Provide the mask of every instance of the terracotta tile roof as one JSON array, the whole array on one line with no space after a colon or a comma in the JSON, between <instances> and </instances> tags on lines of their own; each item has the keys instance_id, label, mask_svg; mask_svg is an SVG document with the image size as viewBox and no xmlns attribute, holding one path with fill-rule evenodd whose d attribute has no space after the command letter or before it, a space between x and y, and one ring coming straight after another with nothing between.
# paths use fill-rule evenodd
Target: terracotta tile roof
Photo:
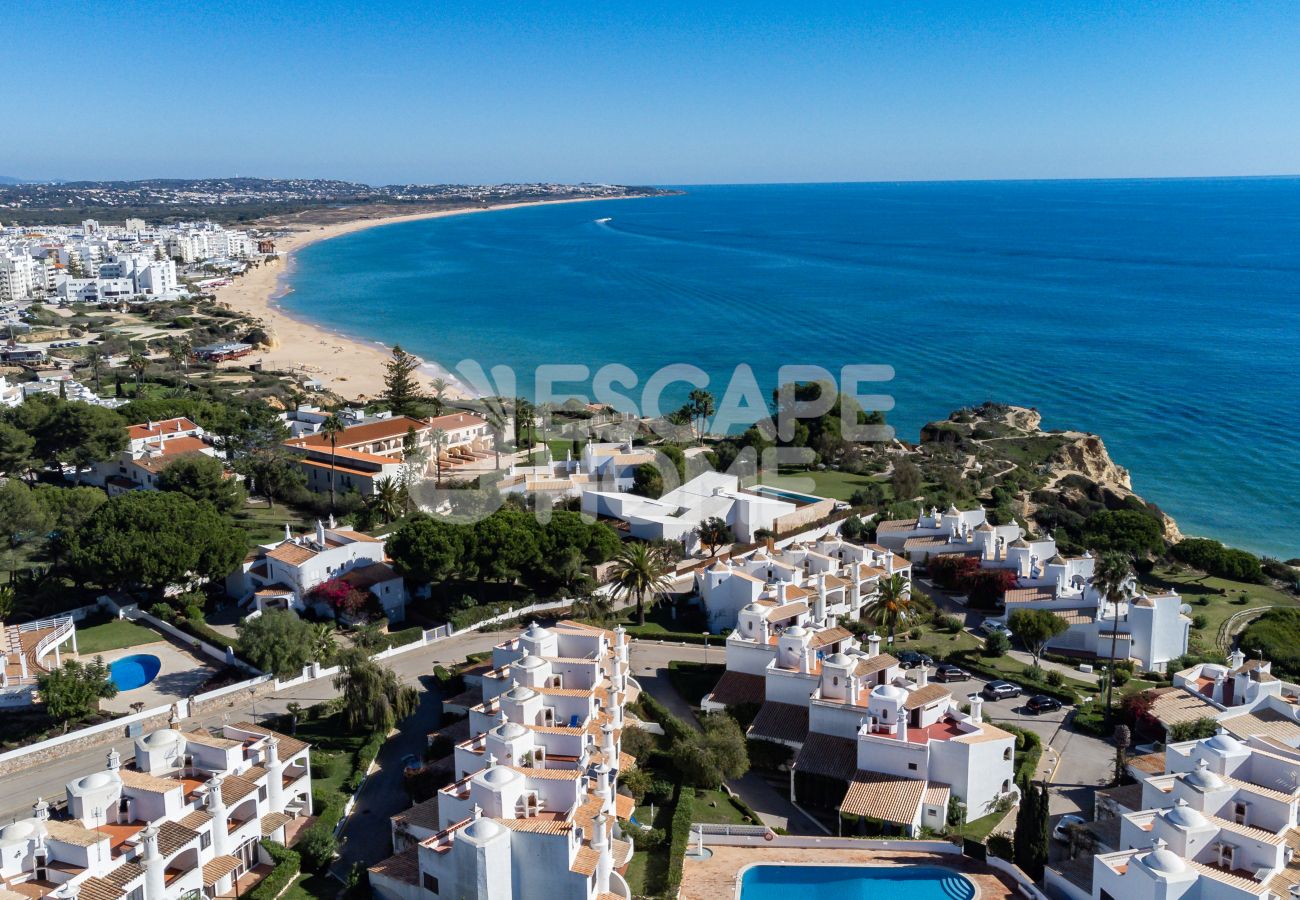
<instances>
[{"instance_id":1,"label":"terracotta tile roof","mask_svg":"<svg viewBox=\"0 0 1300 900\"><path fill-rule=\"evenodd\" d=\"M1300 884L1300 829L1288 829L1284 836L1285 842L1292 852L1292 862L1279 871L1268 884L1269 890L1280 897L1290 897L1290 886Z\"/></svg>"},{"instance_id":2,"label":"terracotta tile roof","mask_svg":"<svg viewBox=\"0 0 1300 900\"><path fill-rule=\"evenodd\" d=\"M139 440L156 437L167 434L196 430L198 426L188 418L182 416L157 422L128 425L128 439L133 440Z\"/></svg>"},{"instance_id":3,"label":"terracotta tile roof","mask_svg":"<svg viewBox=\"0 0 1300 900\"><path fill-rule=\"evenodd\" d=\"M847 782L852 778L857 770L857 752L855 740L816 732L809 732L796 758L795 767L798 771L840 779Z\"/></svg>"},{"instance_id":4,"label":"terracotta tile roof","mask_svg":"<svg viewBox=\"0 0 1300 900\"><path fill-rule=\"evenodd\" d=\"M923 796L922 801L925 805L936 807L946 811L951 793L950 786L937 782L929 782Z\"/></svg>"},{"instance_id":5,"label":"terracotta tile roof","mask_svg":"<svg viewBox=\"0 0 1300 900\"><path fill-rule=\"evenodd\" d=\"M293 566L300 565L316 556L318 551L291 541L284 541L275 548L267 552L266 556Z\"/></svg>"},{"instance_id":6,"label":"terracotta tile roof","mask_svg":"<svg viewBox=\"0 0 1300 900\"><path fill-rule=\"evenodd\" d=\"M223 799L227 805L233 805L258 790L257 784L240 775L227 775L223 781L222 790Z\"/></svg>"},{"instance_id":7,"label":"terracotta tile roof","mask_svg":"<svg viewBox=\"0 0 1300 900\"><path fill-rule=\"evenodd\" d=\"M884 653L879 653L873 657L860 657L855 668L855 673L858 677L877 673L888 668L898 665L898 660L890 654Z\"/></svg>"},{"instance_id":8,"label":"terracotta tile roof","mask_svg":"<svg viewBox=\"0 0 1300 900\"><path fill-rule=\"evenodd\" d=\"M1208 814L1208 821L1221 829L1233 832L1270 845L1279 846L1285 842L1285 835L1276 833L1257 827L1238 823Z\"/></svg>"},{"instance_id":9,"label":"terracotta tile roof","mask_svg":"<svg viewBox=\"0 0 1300 900\"><path fill-rule=\"evenodd\" d=\"M218 749L228 749L239 746L241 742L212 735L204 729L198 729L185 733L185 738L190 742Z\"/></svg>"},{"instance_id":10,"label":"terracotta tile roof","mask_svg":"<svg viewBox=\"0 0 1300 900\"><path fill-rule=\"evenodd\" d=\"M168 820L159 825L158 842L158 848L161 855L165 857L172 855L187 844L195 840L199 836L197 832L174 821Z\"/></svg>"},{"instance_id":11,"label":"terracotta tile roof","mask_svg":"<svg viewBox=\"0 0 1300 900\"><path fill-rule=\"evenodd\" d=\"M909 692L905 702L905 708L910 710L919 708L946 697L951 697L951 690L940 684L929 684Z\"/></svg>"},{"instance_id":12,"label":"terracotta tile roof","mask_svg":"<svg viewBox=\"0 0 1300 900\"><path fill-rule=\"evenodd\" d=\"M1178 723L1195 721L1201 718L1214 718L1220 711L1217 707L1200 697L1176 688L1171 688L1159 692L1151 706L1150 715L1167 727Z\"/></svg>"},{"instance_id":13,"label":"terracotta tile roof","mask_svg":"<svg viewBox=\"0 0 1300 900\"><path fill-rule=\"evenodd\" d=\"M852 638L852 632L840 626L822 629L814 633L811 642L811 646L815 649L819 649L828 645L847 639Z\"/></svg>"},{"instance_id":14,"label":"terracotta tile roof","mask_svg":"<svg viewBox=\"0 0 1300 900\"><path fill-rule=\"evenodd\" d=\"M143 867L139 864L134 862L127 862L106 874L103 878L118 888L122 888L136 880L143 877L144 873Z\"/></svg>"},{"instance_id":15,"label":"terracotta tile roof","mask_svg":"<svg viewBox=\"0 0 1300 900\"><path fill-rule=\"evenodd\" d=\"M263 837L270 837L275 831L291 821L291 817L282 812L277 812L273 811L263 815L260 822L261 831Z\"/></svg>"},{"instance_id":16,"label":"terracotta tile roof","mask_svg":"<svg viewBox=\"0 0 1300 900\"><path fill-rule=\"evenodd\" d=\"M234 856L222 855L214 858L202 865L202 877L204 887L210 887L214 885L224 877L234 871L240 864L240 860Z\"/></svg>"},{"instance_id":17,"label":"terracotta tile roof","mask_svg":"<svg viewBox=\"0 0 1300 900\"><path fill-rule=\"evenodd\" d=\"M450 414L432 418L426 423L430 429L441 429L446 431L455 430L486 425L485 420L477 416L465 413Z\"/></svg>"},{"instance_id":18,"label":"terracotta tile roof","mask_svg":"<svg viewBox=\"0 0 1300 900\"><path fill-rule=\"evenodd\" d=\"M390 878L394 880L418 886L420 873L418 847L411 847L401 853L389 857L374 866L369 867L369 872Z\"/></svg>"},{"instance_id":19,"label":"terracotta tile roof","mask_svg":"<svg viewBox=\"0 0 1300 900\"><path fill-rule=\"evenodd\" d=\"M1284 790L1263 785L1229 776L1221 776L1225 783L1244 791L1283 802L1290 802L1300 792L1300 788L1291 788Z\"/></svg>"},{"instance_id":20,"label":"terracotta tile roof","mask_svg":"<svg viewBox=\"0 0 1300 900\"><path fill-rule=\"evenodd\" d=\"M808 603L799 600L771 607L766 617L767 619L779 621L785 619L802 615L806 615L809 611Z\"/></svg>"},{"instance_id":21,"label":"terracotta tile roof","mask_svg":"<svg viewBox=\"0 0 1300 900\"><path fill-rule=\"evenodd\" d=\"M538 816L530 818L496 818L495 821L515 831L548 834L566 834L574 828L573 823L546 817Z\"/></svg>"},{"instance_id":22,"label":"terracotta tile roof","mask_svg":"<svg viewBox=\"0 0 1300 900\"><path fill-rule=\"evenodd\" d=\"M83 847L95 846L99 841L107 839L105 835L100 832L85 828L79 823L50 819L45 822L47 831L50 837L62 843Z\"/></svg>"},{"instance_id":23,"label":"terracotta tile roof","mask_svg":"<svg viewBox=\"0 0 1300 900\"><path fill-rule=\"evenodd\" d=\"M122 768L119 773L124 786L133 790L144 791L155 793L165 793L172 790L182 789L183 785L178 782L169 779L152 776L132 769Z\"/></svg>"},{"instance_id":24,"label":"terracotta tile roof","mask_svg":"<svg viewBox=\"0 0 1300 900\"><path fill-rule=\"evenodd\" d=\"M953 738L956 742L969 744L1000 740L1015 740L1013 735L991 724L987 721L983 721L978 726L980 731L976 733L969 733L960 735Z\"/></svg>"},{"instance_id":25,"label":"terracotta tile roof","mask_svg":"<svg viewBox=\"0 0 1300 900\"><path fill-rule=\"evenodd\" d=\"M204 810L195 810L178 821L183 826L197 831L212 820L209 813Z\"/></svg>"},{"instance_id":26,"label":"terracotta tile roof","mask_svg":"<svg viewBox=\"0 0 1300 900\"><path fill-rule=\"evenodd\" d=\"M81 882L79 892L79 900L119 900L126 894L123 890L106 879L98 876L92 876Z\"/></svg>"},{"instance_id":27,"label":"terracotta tile roof","mask_svg":"<svg viewBox=\"0 0 1300 900\"><path fill-rule=\"evenodd\" d=\"M334 534L345 536L356 542L369 543L383 543L381 539L347 528L336 528L332 530Z\"/></svg>"},{"instance_id":28,"label":"terracotta tile roof","mask_svg":"<svg viewBox=\"0 0 1300 900\"><path fill-rule=\"evenodd\" d=\"M583 771L578 769L545 769L533 767L509 767L528 777L543 780L577 780L583 776Z\"/></svg>"},{"instance_id":29,"label":"terracotta tile roof","mask_svg":"<svg viewBox=\"0 0 1300 900\"><path fill-rule=\"evenodd\" d=\"M1300 723L1270 708L1263 708L1256 712L1228 717L1221 720L1222 727L1239 737L1257 736L1274 738L1292 746L1300 740Z\"/></svg>"},{"instance_id":30,"label":"terracotta tile roof","mask_svg":"<svg viewBox=\"0 0 1300 900\"><path fill-rule=\"evenodd\" d=\"M341 580L358 590L368 590L378 584L398 578L398 574L387 564L380 562L375 562L368 565L360 566L349 571L342 576Z\"/></svg>"},{"instance_id":31,"label":"terracotta tile roof","mask_svg":"<svg viewBox=\"0 0 1300 900\"><path fill-rule=\"evenodd\" d=\"M762 703L765 696L765 679L761 676L736 671L728 670L721 677L710 696L713 702L729 706L744 703Z\"/></svg>"},{"instance_id":32,"label":"terracotta tile roof","mask_svg":"<svg viewBox=\"0 0 1300 900\"><path fill-rule=\"evenodd\" d=\"M902 825L910 825L916 821L921 803L927 789L927 784L924 780L903 778L858 769L839 808L841 812Z\"/></svg>"},{"instance_id":33,"label":"terracotta tile roof","mask_svg":"<svg viewBox=\"0 0 1300 900\"><path fill-rule=\"evenodd\" d=\"M569 870L590 877L595 873L599 858L599 852L587 845L579 846Z\"/></svg>"},{"instance_id":34,"label":"terracotta tile roof","mask_svg":"<svg viewBox=\"0 0 1300 900\"><path fill-rule=\"evenodd\" d=\"M274 736L279 740L277 757L282 761L288 761L306 749L310 747L309 743L288 735L261 726L246 722L238 722L230 726L237 729L265 736Z\"/></svg>"},{"instance_id":35,"label":"terracotta tile roof","mask_svg":"<svg viewBox=\"0 0 1300 900\"><path fill-rule=\"evenodd\" d=\"M427 431L428 427L426 423L418 419L404 416L395 416L390 418L348 427L336 436L336 446L348 448L381 440L403 438L413 426L417 432ZM330 439L320 432L286 442L292 446L319 448L330 448Z\"/></svg>"},{"instance_id":36,"label":"terracotta tile roof","mask_svg":"<svg viewBox=\"0 0 1300 900\"><path fill-rule=\"evenodd\" d=\"M1005 591L1004 602L1008 604L1024 602L1049 601L1055 599L1055 592L1053 588L1043 587L1030 587L1026 588L1015 588Z\"/></svg>"},{"instance_id":37,"label":"terracotta tile roof","mask_svg":"<svg viewBox=\"0 0 1300 900\"><path fill-rule=\"evenodd\" d=\"M1165 751L1156 752L1128 758L1127 763L1139 771L1151 774L1163 774L1165 770Z\"/></svg>"},{"instance_id":38,"label":"terracotta tile roof","mask_svg":"<svg viewBox=\"0 0 1300 900\"><path fill-rule=\"evenodd\" d=\"M763 704L750 727L749 732L752 737L790 743L802 743L808 734L808 709L802 706L768 701Z\"/></svg>"},{"instance_id":39,"label":"terracotta tile roof","mask_svg":"<svg viewBox=\"0 0 1300 900\"><path fill-rule=\"evenodd\" d=\"M1225 884L1232 886L1256 896L1262 893L1263 885L1249 878L1229 872L1217 867L1204 864L1193 859L1187 859L1187 864L1194 870L1203 875Z\"/></svg>"},{"instance_id":40,"label":"terracotta tile roof","mask_svg":"<svg viewBox=\"0 0 1300 900\"><path fill-rule=\"evenodd\" d=\"M431 798L413 806L393 819L398 826L407 825L437 832L440 828L440 822L438 804L438 797L436 794Z\"/></svg>"}]
</instances>

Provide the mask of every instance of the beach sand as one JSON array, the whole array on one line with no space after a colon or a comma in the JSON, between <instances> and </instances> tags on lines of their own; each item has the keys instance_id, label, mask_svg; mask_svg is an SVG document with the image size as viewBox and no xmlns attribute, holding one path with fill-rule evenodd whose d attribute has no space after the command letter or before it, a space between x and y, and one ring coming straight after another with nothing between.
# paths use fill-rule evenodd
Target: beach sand
<instances>
[{"instance_id":1,"label":"beach sand","mask_svg":"<svg viewBox=\"0 0 1300 900\"><path fill-rule=\"evenodd\" d=\"M344 335L284 312L276 301L287 289L280 277L292 272L292 254L310 244L373 227L396 223L554 203L572 203L624 198L576 198L566 200L544 201L363 219L336 224L308 226L275 240L280 260L264 263L235 278L231 284L214 289L217 302L259 320L272 339L272 347L226 365L241 366L261 362L265 370L287 372L320 382L324 389L348 399L371 400L382 394L385 366L391 350L375 342ZM439 374L454 384L444 395L450 398L466 395L464 390L446 373L427 363L418 374L426 386Z\"/></svg>"}]
</instances>

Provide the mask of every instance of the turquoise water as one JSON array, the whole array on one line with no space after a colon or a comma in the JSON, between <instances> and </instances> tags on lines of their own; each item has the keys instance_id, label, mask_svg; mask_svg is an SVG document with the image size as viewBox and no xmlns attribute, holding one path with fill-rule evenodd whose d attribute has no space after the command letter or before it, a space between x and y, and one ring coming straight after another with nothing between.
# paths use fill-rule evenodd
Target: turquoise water
<instances>
[{"instance_id":1,"label":"turquoise water","mask_svg":"<svg viewBox=\"0 0 1300 900\"><path fill-rule=\"evenodd\" d=\"M154 680L161 668L161 662L158 657L150 654L135 654L112 662L109 666L110 678L120 691L129 691L143 686Z\"/></svg>"},{"instance_id":2,"label":"turquoise water","mask_svg":"<svg viewBox=\"0 0 1300 900\"><path fill-rule=\"evenodd\" d=\"M905 896L910 900L972 900L976 892L971 881L959 874L937 867L809 866L789 865L754 865L744 871L741 887L741 900L788 900L793 897L804 897L816 890L839 900L873 900L880 897Z\"/></svg>"},{"instance_id":3,"label":"turquoise water","mask_svg":"<svg viewBox=\"0 0 1300 900\"><path fill-rule=\"evenodd\" d=\"M623 364L642 378L669 363L692 363L707 372L719 397L735 366L748 363L767 390L781 364L889 364L896 370L892 383L867 387L893 396L889 420L910 440L923 424L960 406L992 399L1039 408L1046 427L1098 431L1142 494L1170 511L1186 530L1282 557L1300 556L1300 541L1287 524L1300 487L1295 422L1300 402L1300 179L1226 179L1220 180L963 183L693 187L683 196L527 208L374 228L308 247L299 256L285 308L348 333L403 346L445 366L469 358L519 371L521 393L531 394L531 370L545 363Z\"/></svg>"}]
</instances>

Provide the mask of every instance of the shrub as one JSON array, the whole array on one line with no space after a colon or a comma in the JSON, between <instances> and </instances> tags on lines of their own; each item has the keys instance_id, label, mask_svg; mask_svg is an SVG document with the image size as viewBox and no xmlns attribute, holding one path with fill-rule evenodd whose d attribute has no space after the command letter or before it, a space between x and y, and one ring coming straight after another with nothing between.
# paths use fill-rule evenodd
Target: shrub
<instances>
[{"instance_id":1,"label":"shrub","mask_svg":"<svg viewBox=\"0 0 1300 900\"><path fill-rule=\"evenodd\" d=\"M1260 560L1250 553L1226 547L1218 541L1202 538L1187 538L1171 547L1171 555L1178 560L1212 575L1236 581L1262 583L1267 580Z\"/></svg>"},{"instance_id":2,"label":"shrub","mask_svg":"<svg viewBox=\"0 0 1300 900\"><path fill-rule=\"evenodd\" d=\"M960 633L963 629L962 622L958 617L950 615L943 615L935 623L936 628L951 634L955 634Z\"/></svg>"},{"instance_id":3,"label":"shrub","mask_svg":"<svg viewBox=\"0 0 1300 900\"><path fill-rule=\"evenodd\" d=\"M634 846L637 851L644 851L659 847L666 841L667 835L663 829L657 828L652 828L646 831L633 828L627 830L626 835L630 837Z\"/></svg>"},{"instance_id":4,"label":"shrub","mask_svg":"<svg viewBox=\"0 0 1300 900\"><path fill-rule=\"evenodd\" d=\"M1004 834L991 834L986 841L987 854L1000 859L1009 860L1014 859L1014 846L1011 838Z\"/></svg>"},{"instance_id":5,"label":"shrub","mask_svg":"<svg viewBox=\"0 0 1300 900\"><path fill-rule=\"evenodd\" d=\"M275 842L263 841L261 846L273 860L274 868L248 896L249 900L273 900L286 890L289 885L297 876L300 869L300 859L299 854Z\"/></svg>"},{"instance_id":6,"label":"shrub","mask_svg":"<svg viewBox=\"0 0 1300 900\"><path fill-rule=\"evenodd\" d=\"M1005 634L998 632L989 636L986 640L982 651L982 655L992 658L1003 656L1010 648L1010 643Z\"/></svg>"},{"instance_id":7,"label":"shrub","mask_svg":"<svg viewBox=\"0 0 1300 900\"><path fill-rule=\"evenodd\" d=\"M305 868L319 871L325 868L332 860L339 844L333 833L333 826L322 827L319 821L308 828L296 846Z\"/></svg>"},{"instance_id":8,"label":"shrub","mask_svg":"<svg viewBox=\"0 0 1300 900\"><path fill-rule=\"evenodd\" d=\"M689 844L691 823L693 816L693 805L694 791L690 788L678 788L676 802L670 828L670 843L667 874L664 895L669 896L677 896L680 887L685 854Z\"/></svg>"},{"instance_id":9,"label":"shrub","mask_svg":"<svg viewBox=\"0 0 1300 900\"><path fill-rule=\"evenodd\" d=\"M1204 630L1209 624L1209 618L1207 614L1203 613L1198 613L1193 617L1192 622L1194 628L1198 630Z\"/></svg>"},{"instance_id":10,"label":"shrub","mask_svg":"<svg viewBox=\"0 0 1300 900\"><path fill-rule=\"evenodd\" d=\"M1064 683L1064 676L1057 670L1047 670L1044 676L1045 683L1054 687L1061 687Z\"/></svg>"}]
</instances>

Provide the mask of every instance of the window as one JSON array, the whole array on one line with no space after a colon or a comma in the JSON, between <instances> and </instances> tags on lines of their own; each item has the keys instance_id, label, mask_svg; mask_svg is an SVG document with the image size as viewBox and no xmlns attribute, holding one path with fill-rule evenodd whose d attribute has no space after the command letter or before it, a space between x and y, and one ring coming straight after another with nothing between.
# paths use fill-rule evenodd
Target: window
<instances>
[{"instance_id":1,"label":"window","mask_svg":"<svg viewBox=\"0 0 1300 900\"><path fill-rule=\"evenodd\" d=\"M422 877L424 889L433 893L438 894L438 879L432 875L425 872Z\"/></svg>"},{"instance_id":2,"label":"window","mask_svg":"<svg viewBox=\"0 0 1300 900\"><path fill-rule=\"evenodd\" d=\"M211 831L201 833L200 838L200 850L210 848L212 842Z\"/></svg>"},{"instance_id":3,"label":"window","mask_svg":"<svg viewBox=\"0 0 1300 900\"><path fill-rule=\"evenodd\" d=\"M1012 748L1009 747L1004 750L1003 759L1008 761L1013 759L1013 753Z\"/></svg>"},{"instance_id":4,"label":"window","mask_svg":"<svg viewBox=\"0 0 1300 900\"><path fill-rule=\"evenodd\" d=\"M267 801L267 788L263 786L259 788L258 793L258 797L260 801Z\"/></svg>"},{"instance_id":5,"label":"window","mask_svg":"<svg viewBox=\"0 0 1300 900\"><path fill-rule=\"evenodd\" d=\"M143 900L144 894L144 890L143 885L134 889L127 894L126 900Z\"/></svg>"},{"instance_id":6,"label":"window","mask_svg":"<svg viewBox=\"0 0 1300 900\"><path fill-rule=\"evenodd\" d=\"M908 767L910 771L916 771L918 767L916 763L908 763Z\"/></svg>"}]
</instances>

